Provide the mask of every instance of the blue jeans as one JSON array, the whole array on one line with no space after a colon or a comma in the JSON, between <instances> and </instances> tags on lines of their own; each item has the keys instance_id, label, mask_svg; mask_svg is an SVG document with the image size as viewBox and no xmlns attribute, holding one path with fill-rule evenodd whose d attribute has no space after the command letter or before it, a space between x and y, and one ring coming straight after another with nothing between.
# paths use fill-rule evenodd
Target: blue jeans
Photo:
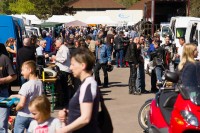
<instances>
[{"instance_id":1,"label":"blue jeans","mask_svg":"<svg viewBox=\"0 0 200 133\"><path fill-rule=\"evenodd\" d=\"M162 75L163 71L162 73L162 67L161 66L157 66L156 65L155 70L157 81L160 80L158 81L162 81Z\"/></svg>"},{"instance_id":2,"label":"blue jeans","mask_svg":"<svg viewBox=\"0 0 200 133\"><path fill-rule=\"evenodd\" d=\"M123 67L123 63L124 51L122 48L121 50L117 50L115 51L116 53L116 64L117 68L119 64L118 62L118 58L120 61L120 67Z\"/></svg>"},{"instance_id":3,"label":"blue jeans","mask_svg":"<svg viewBox=\"0 0 200 133\"><path fill-rule=\"evenodd\" d=\"M17 116L15 120L14 129L14 133L24 133L24 131L26 128L27 130L29 126L31 121L32 121L32 118L30 117L25 117L17 115Z\"/></svg>"},{"instance_id":4,"label":"blue jeans","mask_svg":"<svg viewBox=\"0 0 200 133\"><path fill-rule=\"evenodd\" d=\"M137 76L136 83L136 87L139 88L143 91L145 90L145 76L144 67L144 63L139 63L139 67L137 69Z\"/></svg>"},{"instance_id":5,"label":"blue jeans","mask_svg":"<svg viewBox=\"0 0 200 133\"><path fill-rule=\"evenodd\" d=\"M8 108L1 108L0 106L0 133L7 133L8 125L8 119L10 111L10 109ZM6 88L4 89L0 89L0 97L4 97L4 98L9 96L8 89Z\"/></svg>"}]
</instances>

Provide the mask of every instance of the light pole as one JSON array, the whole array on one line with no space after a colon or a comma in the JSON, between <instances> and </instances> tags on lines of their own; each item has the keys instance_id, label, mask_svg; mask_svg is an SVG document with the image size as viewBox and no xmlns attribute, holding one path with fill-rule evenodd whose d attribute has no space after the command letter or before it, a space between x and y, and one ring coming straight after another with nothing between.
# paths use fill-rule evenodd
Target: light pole
<instances>
[{"instance_id":1,"label":"light pole","mask_svg":"<svg viewBox=\"0 0 200 133\"><path fill-rule=\"evenodd\" d=\"M155 0L152 0L151 7L151 19L152 23L151 28L151 33L153 37L154 31L154 26L155 12Z\"/></svg>"}]
</instances>

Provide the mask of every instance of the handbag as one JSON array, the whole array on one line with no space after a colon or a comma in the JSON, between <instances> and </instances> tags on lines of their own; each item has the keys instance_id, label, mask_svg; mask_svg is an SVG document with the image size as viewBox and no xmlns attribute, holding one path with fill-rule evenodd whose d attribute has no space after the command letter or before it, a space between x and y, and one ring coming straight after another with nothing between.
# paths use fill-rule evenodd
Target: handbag
<instances>
[{"instance_id":1,"label":"handbag","mask_svg":"<svg viewBox=\"0 0 200 133\"><path fill-rule=\"evenodd\" d=\"M104 100L102 95L100 92L100 104L101 110L98 114L98 122L101 133L113 133L113 127L111 118L106 106L104 102Z\"/></svg>"}]
</instances>

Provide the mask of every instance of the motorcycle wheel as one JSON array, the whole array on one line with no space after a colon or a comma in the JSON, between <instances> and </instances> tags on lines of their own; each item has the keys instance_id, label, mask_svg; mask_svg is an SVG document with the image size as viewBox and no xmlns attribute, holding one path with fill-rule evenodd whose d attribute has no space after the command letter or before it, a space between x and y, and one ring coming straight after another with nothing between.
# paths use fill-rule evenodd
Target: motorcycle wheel
<instances>
[{"instance_id":1,"label":"motorcycle wheel","mask_svg":"<svg viewBox=\"0 0 200 133\"><path fill-rule=\"evenodd\" d=\"M139 124L144 131L146 131L148 128L148 117L150 109L150 105L152 101L153 100L148 100L150 101L145 102L140 109L138 115L138 120Z\"/></svg>"}]
</instances>

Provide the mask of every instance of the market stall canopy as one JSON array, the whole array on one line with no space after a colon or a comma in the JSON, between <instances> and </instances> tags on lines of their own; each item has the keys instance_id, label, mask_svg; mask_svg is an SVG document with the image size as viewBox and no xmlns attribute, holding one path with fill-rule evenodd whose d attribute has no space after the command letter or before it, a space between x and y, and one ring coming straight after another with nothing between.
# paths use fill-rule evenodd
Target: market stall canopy
<instances>
[{"instance_id":1,"label":"market stall canopy","mask_svg":"<svg viewBox=\"0 0 200 133\"><path fill-rule=\"evenodd\" d=\"M63 23L67 23L75 20L73 16L59 15L54 15L47 20L45 21L48 22L52 22Z\"/></svg>"},{"instance_id":2,"label":"market stall canopy","mask_svg":"<svg viewBox=\"0 0 200 133\"><path fill-rule=\"evenodd\" d=\"M106 16L91 16L87 18L85 22L88 24L115 24L118 22L113 21L110 17Z\"/></svg>"},{"instance_id":3,"label":"market stall canopy","mask_svg":"<svg viewBox=\"0 0 200 133\"><path fill-rule=\"evenodd\" d=\"M87 26L87 24L81 21L77 20L73 21L70 22L65 24L65 26Z\"/></svg>"},{"instance_id":4,"label":"market stall canopy","mask_svg":"<svg viewBox=\"0 0 200 133\"><path fill-rule=\"evenodd\" d=\"M53 22L44 22L38 25L38 26L42 28L47 27L52 27L61 26L62 24L63 23Z\"/></svg>"},{"instance_id":5,"label":"market stall canopy","mask_svg":"<svg viewBox=\"0 0 200 133\"><path fill-rule=\"evenodd\" d=\"M26 25L30 25L33 24L31 25L37 24L41 24L42 22L38 17L34 15L22 14L12 14L14 15L10 15L12 16L23 19L24 20L24 24ZM29 22L30 20L30 24Z\"/></svg>"}]
</instances>

